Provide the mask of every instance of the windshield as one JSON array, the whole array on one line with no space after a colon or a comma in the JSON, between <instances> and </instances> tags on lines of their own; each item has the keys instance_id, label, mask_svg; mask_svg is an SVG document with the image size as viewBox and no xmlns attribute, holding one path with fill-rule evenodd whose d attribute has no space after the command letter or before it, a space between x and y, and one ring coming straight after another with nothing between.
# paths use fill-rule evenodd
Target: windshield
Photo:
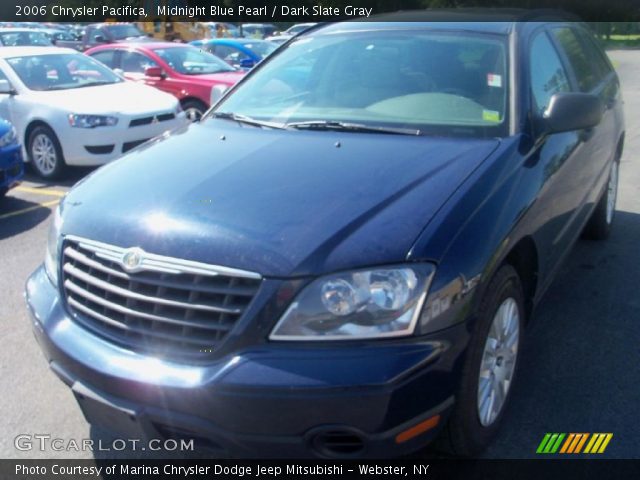
<instances>
[{"instance_id":1,"label":"windshield","mask_svg":"<svg viewBox=\"0 0 640 480\"><path fill-rule=\"evenodd\" d=\"M71 32L61 31L51 32L50 36L56 40L70 41L74 41L76 38Z\"/></svg>"},{"instance_id":2,"label":"windshield","mask_svg":"<svg viewBox=\"0 0 640 480\"><path fill-rule=\"evenodd\" d=\"M144 36L145 34L141 31L135 26L130 24L123 24L119 25L112 25L107 27L110 34L115 40L120 40L132 37Z\"/></svg>"},{"instance_id":3,"label":"windshield","mask_svg":"<svg viewBox=\"0 0 640 480\"><path fill-rule=\"evenodd\" d=\"M60 90L123 82L124 81L109 69L90 57L80 54L69 54L60 54L38 55L8 58L7 61L23 83L30 89L37 91Z\"/></svg>"},{"instance_id":4,"label":"windshield","mask_svg":"<svg viewBox=\"0 0 640 480\"><path fill-rule=\"evenodd\" d=\"M173 47L169 48L157 49L152 50L173 69L181 74L194 75L234 71L235 69L216 56L193 47Z\"/></svg>"},{"instance_id":5,"label":"windshield","mask_svg":"<svg viewBox=\"0 0 640 480\"><path fill-rule=\"evenodd\" d=\"M215 109L220 112L231 112L255 119L281 124L309 121L349 122L372 126L417 129L423 134L498 136L506 134L507 90L508 86L505 37L461 32L449 33L420 30L374 31L304 37L294 41L254 73Z\"/></svg>"},{"instance_id":6,"label":"windshield","mask_svg":"<svg viewBox=\"0 0 640 480\"><path fill-rule=\"evenodd\" d=\"M44 32L32 31L28 32L24 31L22 32L6 32L0 33L0 44L6 46L51 46L52 42Z\"/></svg>"},{"instance_id":7,"label":"windshield","mask_svg":"<svg viewBox=\"0 0 640 480\"><path fill-rule=\"evenodd\" d=\"M255 42L245 43L244 46L251 51L262 58L264 58L277 49L277 45L271 43L266 41L261 41L259 42Z\"/></svg>"}]
</instances>

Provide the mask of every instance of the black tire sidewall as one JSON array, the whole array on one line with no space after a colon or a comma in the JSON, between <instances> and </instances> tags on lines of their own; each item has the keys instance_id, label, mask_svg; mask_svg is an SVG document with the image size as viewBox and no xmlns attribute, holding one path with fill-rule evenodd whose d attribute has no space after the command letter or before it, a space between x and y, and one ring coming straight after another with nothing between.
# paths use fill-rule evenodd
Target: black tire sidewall
<instances>
[{"instance_id":1,"label":"black tire sidewall","mask_svg":"<svg viewBox=\"0 0 640 480\"><path fill-rule=\"evenodd\" d=\"M449 450L454 454L468 456L479 453L490 443L497 433L509 404L520 365L520 357L522 350L525 313L524 308L524 299L520 279L514 268L509 265L504 265L497 272L486 289L477 314L475 327L467 351L462 376L456 396L456 405L449 422ZM511 384L501 411L493 423L485 427L480 422L477 409L477 395L479 380L480 365L487 337L496 312L501 304L509 297L514 299L518 307L520 320L519 329L518 354Z\"/></svg>"},{"instance_id":2,"label":"black tire sidewall","mask_svg":"<svg viewBox=\"0 0 640 480\"><path fill-rule=\"evenodd\" d=\"M612 215L611 222L607 222L607 214L609 191L609 184L611 177L611 170L610 168L606 185L598 203L591 216L584 232L586 237L593 240L603 240L607 239L611 232L613 225L615 221L616 213L615 207ZM618 196L619 180L619 162L615 159L613 164L617 165L618 171L616 191ZM617 203L617 195L616 197L616 205Z\"/></svg>"},{"instance_id":3,"label":"black tire sidewall","mask_svg":"<svg viewBox=\"0 0 640 480\"><path fill-rule=\"evenodd\" d=\"M193 108L197 109L201 112L201 116L208 110L207 106L203 103L197 100L188 100L181 104L182 109L185 111L191 108Z\"/></svg>"},{"instance_id":4,"label":"black tire sidewall","mask_svg":"<svg viewBox=\"0 0 640 480\"><path fill-rule=\"evenodd\" d=\"M28 144L28 151L29 159L33 169L34 169L40 177L47 179L54 179L59 177L64 170L65 164L60 144L57 137L51 128L47 126L41 125L34 128L29 135ZM37 135L46 134L52 142L56 153L56 165L54 169L51 173L43 173L38 166L33 157L32 153L33 143Z\"/></svg>"}]
</instances>

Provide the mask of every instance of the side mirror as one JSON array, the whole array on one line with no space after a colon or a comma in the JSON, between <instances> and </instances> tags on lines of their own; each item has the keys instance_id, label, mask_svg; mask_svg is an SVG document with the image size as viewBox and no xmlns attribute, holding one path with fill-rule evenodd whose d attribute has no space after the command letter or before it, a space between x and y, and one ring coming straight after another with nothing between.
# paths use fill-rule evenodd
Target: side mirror
<instances>
[{"instance_id":1,"label":"side mirror","mask_svg":"<svg viewBox=\"0 0 640 480\"><path fill-rule=\"evenodd\" d=\"M239 63L239 66L242 68L252 69L255 65L255 63L252 59L248 58L244 58L246 59L242 59Z\"/></svg>"},{"instance_id":2,"label":"side mirror","mask_svg":"<svg viewBox=\"0 0 640 480\"><path fill-rule=\"evenodd\" d=\"M15 91L11 85L8 80L2 79L0 79L0 94L6 94L10 95L15 94Z\"/></svg>"},{"instance_id":3,"label":"side mirror","mask_svg":"<svg viewBox=\"0 0 640 480\"><path fill-rule=\"evenodd\" d=\"M594 95L583 93L557 93L552 96L549 105L543 115L544 131L547 133L557 133L587 129L591 128L599 124L602 118L604 110L604 105L601 99Z\"/></svg>"},{"instance_id":4,"label":"side mirror","mask_svg":"<svg viewBox=\"0 0 640 480\"><path fill-rule=\"evenodd\" d=\"M113 69L113 72L122 77L124 77L124 73L125 73L122 69L118 68L114 68L116 69Z\"/></svg>"},{"instance_id":5,"label":"side mirror","mask_svg":"<svg viewBox=\"0 0 640 480\"><path fill-rule=\"evenodd\" d=\"M144 72L145 76L149 77L164 78L165 78L165 74L161 67L155 66L150 66L152 67L147 67Z\"/></svg>"},{"instance_id":6,"label":"side mirror","mask_svg":"<svg viewBox=\"0 0 640 480\"><path fill-rule=\"evenodd\" d=\"M106 40L104 36L102 35L98 35L94 37L95 42L98 43L106 43Z\"/></svg>"},{"instance_id":7,"label":"side mirror","mask_svg":"<svg viewBox=\"0 0 640 480\"><path fill-rule=\"evenodd\" d=\"M210 105L212 106L216 104L222 97L224 94L228 89L229 88L225 85L217 85L212 88L210 98Z\"/></svg>"}]
</instances>

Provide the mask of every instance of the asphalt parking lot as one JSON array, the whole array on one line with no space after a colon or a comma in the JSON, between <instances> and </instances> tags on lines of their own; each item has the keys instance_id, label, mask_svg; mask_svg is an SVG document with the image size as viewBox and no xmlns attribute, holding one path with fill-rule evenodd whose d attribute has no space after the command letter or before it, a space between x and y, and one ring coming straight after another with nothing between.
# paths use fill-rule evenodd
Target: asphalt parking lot
<instances>
[{"instance_id":1,"label":"asphalt parking lot","mask_svg":"<svg viewBox=\"0 0 640 480\"><path fill-rule=\"evenodd\" d=\"M622 162L616 224L611 238L603 243L579 241L536 313L535 322L527 334L518 381L504 427L485 456L489 458L532 458L545 432L611 432L614 436L602 458L640 458L640 370L638 366L640 358L640 297L636 291L640 281L640 161L637 157L640 145L640 51L625 50L610 53L623 82L627 123L626 149ZM85 176L91 170L74 170L67 181L60 183L43 183L31 174L0 203L0 399L0 458L31 458L92 457L91 452L39 451L19 451L14 446L14 438L21 434L46 434L65 439L109 439L103 431L90 431L68 388L50 372L32 335L22 294L26 278L43 260L48 227L52 210L71 185ZM133 456L131 451L119 455Z\"/></svg>"}]
</instances>

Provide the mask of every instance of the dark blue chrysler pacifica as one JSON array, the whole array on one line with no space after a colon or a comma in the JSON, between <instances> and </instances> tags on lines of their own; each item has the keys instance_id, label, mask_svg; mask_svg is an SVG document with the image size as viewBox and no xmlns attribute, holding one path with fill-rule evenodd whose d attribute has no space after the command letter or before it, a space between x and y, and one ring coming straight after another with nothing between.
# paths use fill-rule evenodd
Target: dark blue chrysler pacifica
<instances>
[{"instance_id":1,"label":"dark blue chrysler pacifica","mask_svg":"<svg viewBox=\"0 0 640 480\"><path fill-rule=\"evenodd\" d=\"M122 433L155 438L195 438L207 447L235 456L375 457L401 455L421 448L437 437L456 454L477 454L498 430L515 379L525 328L561 261L581 232L595 238L606 238L613 221L624 132L619 80L606 56L582 24L555 22L402 23L386 22L321 25L286 44L224 96L200 123L154 140L91 175L71 190L54 216L45 263L28 279L26 294L35 332L53 371L72 389L88 421Z\"/></svg>"}]
</instances>

